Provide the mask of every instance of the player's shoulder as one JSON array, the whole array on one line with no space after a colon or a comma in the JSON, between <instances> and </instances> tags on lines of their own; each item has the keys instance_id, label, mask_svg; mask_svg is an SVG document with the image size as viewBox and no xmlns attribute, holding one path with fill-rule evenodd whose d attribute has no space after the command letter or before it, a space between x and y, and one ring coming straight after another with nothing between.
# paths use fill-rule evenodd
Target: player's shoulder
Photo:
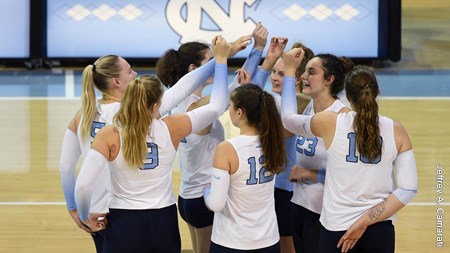
<instances>
[{"instance_id":1,"label":"player's shoulder","mask_svg":"<svg viewBox=\"0 0 450 253\"><path fill-rule=\"evenodd\" d=\"M108 125L104 127L100 129L101 130L97 133L96 137L96 139L98 135L98 138L108 138L113 136L117 136L120 135L120 132L118 127L113 125Z\"/></svg>"},{"instance_id":2,"label":"player's shoulder","mask_svg":"<svg viewBox=\"0 0 450 253\"><path fill-rule=\"evenodd\" d=\"M217 147L216 149L226 153L227 152L233 151L234 153L234 148L232 144L229 140L225 140L225 141L220 142Z\"/></svg>"},{"instance_id":3,"label":"player's shoulder","mask_svg":"<svg viewBox=\"0 0 450 253\"><path fill-rule=\"evenodd\" d=\"M81 122L82 114L81 107L75 114L69 124L68 128L75 133L77 133L77 130L80 123Z\"/></svg>"}]
</instances>

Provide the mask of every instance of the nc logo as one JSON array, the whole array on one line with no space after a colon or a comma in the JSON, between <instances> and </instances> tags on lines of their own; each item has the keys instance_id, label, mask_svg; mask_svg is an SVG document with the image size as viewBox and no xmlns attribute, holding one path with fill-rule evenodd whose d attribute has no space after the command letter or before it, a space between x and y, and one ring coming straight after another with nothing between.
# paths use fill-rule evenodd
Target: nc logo
<instances>
[{"instance_id":1,"label":"nc logo","mask_svg":"<svg viewBox=\"0 0 450 253\"><path fill-rule=\"evenodd\" d=\"M222 34L228 41L234 40L246 33L250 33L254 28L256 23L251 20L244 20L244 13L245 5L250 6L260 0L229 0L229 11L225 10L214 0L169 0L166 7L166 17L170 26L180 37L180 43L184 43L192 41L199 41L210 42L213 37L218 34ZM215 30L210 30L202 29L202 12L206 13L219 28ZM186 11L185 18L181 15L184 7Z\"/></svg>"}]
</instances>

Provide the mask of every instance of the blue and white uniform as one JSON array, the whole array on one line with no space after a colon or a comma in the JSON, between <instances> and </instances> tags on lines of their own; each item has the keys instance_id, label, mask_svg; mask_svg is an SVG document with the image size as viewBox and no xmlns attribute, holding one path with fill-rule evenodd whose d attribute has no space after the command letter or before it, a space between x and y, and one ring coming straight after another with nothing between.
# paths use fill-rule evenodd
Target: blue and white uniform
<instances>
[{"instance_id":1,"label":"blue and white uniform","mask_svg":"<svg viewBox=\"0 0 450 253\"><path fill-rule=\"evenodd\" d=\"M179 252L181 248L181 242L178 225L177 210L172 192L172 167L176 152L171 139L169 129L164 121L159 119L154 119L150 127L146 138L148 150L142 168L130 168L125 161L121 145L116 158L109 162L103 154L94 149L89 151L81 169L75 189L75 198L79 209L80 219L85 222L89 219L90 207L90 201L93 190L92 184L100 173L104 166L109 165L111 181L110 219L103 248L104 252ZM228 101L220 95L228 93L226 82L227 68L226 64L215 64L215 72L216 76L211 94L211 102L207 105L187 113L192 125L192 131L198 131L210 124L222 114L226 107ZM121 144L122 142L122 135L119 128ZM170 244L162 243L170 240Z\"/></svg>"},{"instance_id":2,"label":"blue and white uniform","mask_svg":"<svg viewBox=\"0 0 450 253\"><path fill-rule=\"evenodd\" d=\"M114 102L107 104L99 104L98 102L96 106L97 110L93 120L90 134L88 139L83 140L81 136L81 120L77 130L77 134L81 149L83 160L87 154L90 149L91 144L97 132L102 128L107 125L112 125L113 118L115 114L116 114L120 107L120 102ZM108 206L110 198L110 193L109 189L110 183L110 177L107 165L101 173L98 177L95 183L94 191L91 200L91 212L96 213L105 213L109 211Z\"/></svg>"},{"instance_id":3,"label":"blue and white uniform","mask_svg":"<svg viewBox=\"0 0 450 253\"><path fill-rule=\"evenodd\" d=\"M380 135L382 139L382 153L380 158L372 162L368 162L364 157L360 157L359 153L356 149L356 138L353 128L353 124L355 113L354 111L346 113L340 113L337 118L335 137L328 150L327 175L325 181L324 202L320 220L322 224L327 230L334 231L339 231L346 230L359 218L368 210L381 202L397 189L394 176L394 162L397 156L397 149L394 136L394 130L393 121L387 117L379 116ZM389 220L395 221L396 217L394 214ZM338 182L346 182L344 185Z\"/></svg>"},{"instance_id":4,"label":"blue and white uniform","mask_svg":"<svg viewBox=\"0 0 450 253\"><path fill-rule=\"evenodd\" d=\"M215 212L211 241L216 244L229 248L243 250L262 249L277 244L279 240L277 222L274 205L274 175L266 171L262 165L264 161L259 136L247 136L242 135L228 140L233 145L239 160L239 167L235 173L230 176L230 183L227 195L225 206L220 212Z\"/></svg>"},{"instance_id":5,"label":"blue and white uniform","mask_svg":"<svg viewBox=\"0 0 450 253\"><path fill-rule=\"evenodd\" d=\"M81 129L79 125L76 136L68 129L64 138L61 154L60 170L62 186L66 202L67 208L70 210L78 209L75 202L74 192L76 179L76 164L80 154L84 159L89 149L92 141L98 131L103 127L107 125L112 125L114 116L120 108L120 102L116 102L108 104L101 104L97 103L96 107L97 111L94 118L90 135L87 141L81 139ZM191 72L186 75L177 82L177 85L168 90L164 93L159 111L160 115L164 116L179 103L194 91L209 78L214 71L216 61L212 60ZM107 212L108 190L107 188L109 174L104 172L103 177L99 177L96 182L91 204L93 205L91 211L94 212ZM73 139L78 139L78 146L74 147L76 141Z\"/></svg>"},{"instance_id":6,"label":"blue and white uniform","mask_svg":"<svg viewBox=\"0 0 450 253\"><path fill-rule=\"evenodd\" d=\"M306 137L298 135L296 142L297 162L298 166L307 169L320 170L326 170L327 158L327 152L322 138L318 137ZM309 210L320 215L322 208L324 186L323 182L299 182L294 184L294 192L292 202ZM346 106L337 99L331 106L325 109L331 111L338 112ZM302 115L315 115L313 104L313 100L311 100L305 109Z\"/></svg>"},{"instance_id":7,"label":"blue and white uniform","mask_svg":"<svg viewBox=\"0 0 450 253\"><path fill-rule=\"evenodd\" d=\"M209 184L211 180L211 169L213 156L217 145L224 140L224 127L218 119L212 124L212 128L209 134L204 135L200 135L193 133L188 136L179 144L178 153L179 162L182 175L179 195L185 199L189 199L202 197L204 185ZM185 113L191 104L199 100L201 98L195 95L191 95L173 110L174 113Z\"/></svg>"},{"instance_id":8,"label":"blue and white uniform","mask_svg":"<svg viewBox=\"0 0 450 253\"><path fill-rule=\"evenodd\" d=\"M153 120L147 140L149 151L147 158L144 162L143 168L139 169L129 167L125 162L122 151L122 146L116 159L110 162L111 180L111 191L112 197L110 205L110 209L129 209L138 210L163 208L175 204L175 199L172 193L172 165L175 158L176 152L173 146L167 126L162 120Z\"/></svg>"},{"instance_id":9,"label":"blue and white uniform","mask_svg":"<svg viewBox=\"0 0 450 253\"><path fill-rule=\"evenodd\" d=\"M211 182L211 170L215 150L218 144L224 140L224 129L222 123L218 119L213 122L210 132L204 135L199 135L196 133L192 133L179 143L178 153L179 163L182 176L181 181L178 203L179 210L181 216L187 223L196 228L202 228L212 225L214 213L209 210L205 205L203 198L203 187ZM258 64L262 55L262 51L252 48L249 55L242 68L244 69L252 76L256 70ZM171 113L186 113L191 105L201 99L199 96L192 94L179 104ZM237 75L229 87L229 94L239 85Z\"/></svg>"},{"instance_id":10,"label":"blue and white uniform","mask_svg":"<svg viewBox=\"0 0 450 253\"><path fill-rule=\"evenodd\" d=\"M116 158L109 163L111 178L111 182L110 221L104 244L104 252L125 252L129 251L136 252L178 252L181 245L175 201L172 191L172 165L176 155L167 126L162 120L157 119L152 122L151 128L147 137L148 153L143 168L133 168L127 165L124 159L122 145ZM166 240L171 241L167 246L160 243ZM122 144L122 135L119 128L121 142Z\"/></svg>"},{"instance_id":11,"label":"blue and white uniform","mask_svg":"<svg viewBox=\"0 0 450 253\"><path fill-rule=\"evenodd\" d=\"M203 187L211 182L211 167L213 163L214 152L218 144L224 140L224 130L220 120L216 119L213 123L210 132L204 135L200 135L196 133L192 133L183 139L180 143L178 149L178 157L181 174L181 182L178 201L178 206L180 215L185 222L196 228L201 228L211 226L213 222L214 212L210 211L206 206L203 199ZM200 97L192 94L173 110L174 113L185 113L192 104L200 99Z\"/></svg>"},{"instance_id":12,"label":"blue and white uniform","mask_svg":"<svg viewBox=\"0 0 450 253\"><path fill-rule=\"evenodd\" d=\"M378 115L378 121L382 146L382 151L379 157L371 161L357 152L356 135L354 128L354 123L356 112L352 111L337 114L334 136L328 149L327 167L327 174L325 180L322 211L320 217L320 221L323 226L320 233L319 252L342 252L336 246L341 238L350 227L369 210L381 203L392 194L401 202L406 205L415 195L417 190L417 175L414 155L412 150L404 151L399 155L394 134L394 123L391 119ZM353 249L356 252L394 252L395 238L393 223L396 215L392 215L385 220L375 223L368 227ZM311 127L312 116L299 115L295 114L294 97L288 93L296 88L291 79L289 83L282 88L288 94L282 98L282 118L284 127L313 138ZM378 240L384 243L373 243Z\"/></svg>"}]
</instances>

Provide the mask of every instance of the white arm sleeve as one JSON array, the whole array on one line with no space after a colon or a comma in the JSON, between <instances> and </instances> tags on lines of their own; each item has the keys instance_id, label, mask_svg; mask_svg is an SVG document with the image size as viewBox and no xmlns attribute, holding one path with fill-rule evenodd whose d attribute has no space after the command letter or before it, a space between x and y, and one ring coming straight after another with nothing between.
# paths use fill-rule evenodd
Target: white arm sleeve
<instances>
[{"instance_id":1,"label":"white arm sleeve","mask_svg":"<svg viewBox=\"0 0 450 253\"><path fill-rule=\"evenodd\" d=\"M176 84L166 91L164 92L159 110L161 117L165 115L169 112L182 101L188 96L194 92L200 85L204 84L213 73L215 64L215 60L213 59L207 63L183 76Z\"/></svg>"},{"instance_id":2,"label":"white arm sleeve","mask_svg":"<svg viewBox=\"0 0 450 253\"><path fill-rule=\"evenodd\" d=\"M100 174L105 167L107 163L107 158L97 151L93 149L90 149L84 161L81 169L79 173L77 181L75 187L75 198L80 218L83 222L89 219L89 215L91 199L94 186L96 179Z\"/></svg>"},{"instance_id":3,"label":"white arm sleeve","mask_svg":"<svg viewBox=\"0 0 450 253\"><path fill-rule=\"evenodd\" d=\"M396 178L398 187L393 193L402 203L406 205L417 194L418 182L417 172L415 158L413 150L409 150L399 154L394 162Z\"/></svg>"},{"instance_id":4,"label":"white arm sleeve","mask_svg":"<svg viewBox=\"0 0 450 253\"><path fill-rule=\"evenodd\" d=\"M76 180L76 166L81 153L81 148L76 134L67 128L64 137L61 151L60 162L60 172L61 182L66 202L67 210L73 210L77 208L75 201L74 192Z\"/></svg>"},{"instance_id":5,"label":"white arm sleeve","mask_svg":"<svg viewBox=\"0 0 450 253\"><path fill-rule=\"evenodd\" d=\"M209 209L215 212L220 212L225 206L228 194L228 190L230 182L230 175L228 171L222 169L212 168L212 172L211 185L205 188L203 198L204 196L205 203Z\"/></svg>"},{"instance_id":6,"label":"white arm sleeve","mask_svg":"<svg viewBox=\"0 0 450 253\"><path fill-rule=\"evenodd\" d=\"M259 50L253 47L248 57L244 63L242 67L251 77L253 77L261 59L262 51ZM234 89L240 86L238 82L238 75L236 75L229 87L229 93L231 94Z\"/></svg>"},{"instance_id":7,"label":"white arm sleeve","mask_svg":"<svg viewBox=\"0 0 450 253\"><path fill-rule=\"evenodd\" d=\"M228 102L229 97L227 84L228 76L228 70L226 64L216 64L215 69L215 75L211 93L210 102L209 104L205 105L188 112L187 114L191 120L192 128L192 132L197 132L209 125L215 120L221 116L226 109Z\"/></svg>"},{"instance_id":8,"label":"white arm sleeve","mask_svg":"<svg viewBox=\"0 0 450 253\"><path fill-rule=\"evenodd\" d=\"M295 77L286 76L284 78L282 91L281 106L281 115L282 121L284 128L291 132L295 134L300 135L307 137L314 137L311 128L311 121L313 116L299 115L297 110L297 106L295 86Z\"/></svg>"}]
</instances>

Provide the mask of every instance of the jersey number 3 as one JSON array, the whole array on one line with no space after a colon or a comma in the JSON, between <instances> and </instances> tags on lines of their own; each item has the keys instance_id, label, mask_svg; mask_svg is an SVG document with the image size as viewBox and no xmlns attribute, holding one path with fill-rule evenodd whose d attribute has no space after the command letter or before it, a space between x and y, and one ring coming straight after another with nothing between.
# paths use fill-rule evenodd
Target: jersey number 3
<instances>
[{"instance_id":1,"label":"jersey number 3","mask_svg":"<svg viewBox=\"0 0 450 253\"><path fill-rule=\"evenodd\" d=\"M272 175L266 176L267 167L263 165L259 171L259 181L256 175L256 158L251 156L248 160L248 164L250 165L250 177L246 180L247 185L252 185L266 183L272 181L274 177L274 175ZM258 158L258 162L261 166L262 165L264 164L264 156L260 156L259 160Z\"/></svg>"},{"instance_id":2,"label":"jersey number 3","mask_svg":"<svg viewBox=\"0 0 450 253\"><path fill-rule=\"evenodd\" d=\"M147 143L148 151L144 164L143 168L140 169L144 170L155 169L159 164L158 152L158 148L157 144L153 143Z\"/></svg>"}]
</instances>

